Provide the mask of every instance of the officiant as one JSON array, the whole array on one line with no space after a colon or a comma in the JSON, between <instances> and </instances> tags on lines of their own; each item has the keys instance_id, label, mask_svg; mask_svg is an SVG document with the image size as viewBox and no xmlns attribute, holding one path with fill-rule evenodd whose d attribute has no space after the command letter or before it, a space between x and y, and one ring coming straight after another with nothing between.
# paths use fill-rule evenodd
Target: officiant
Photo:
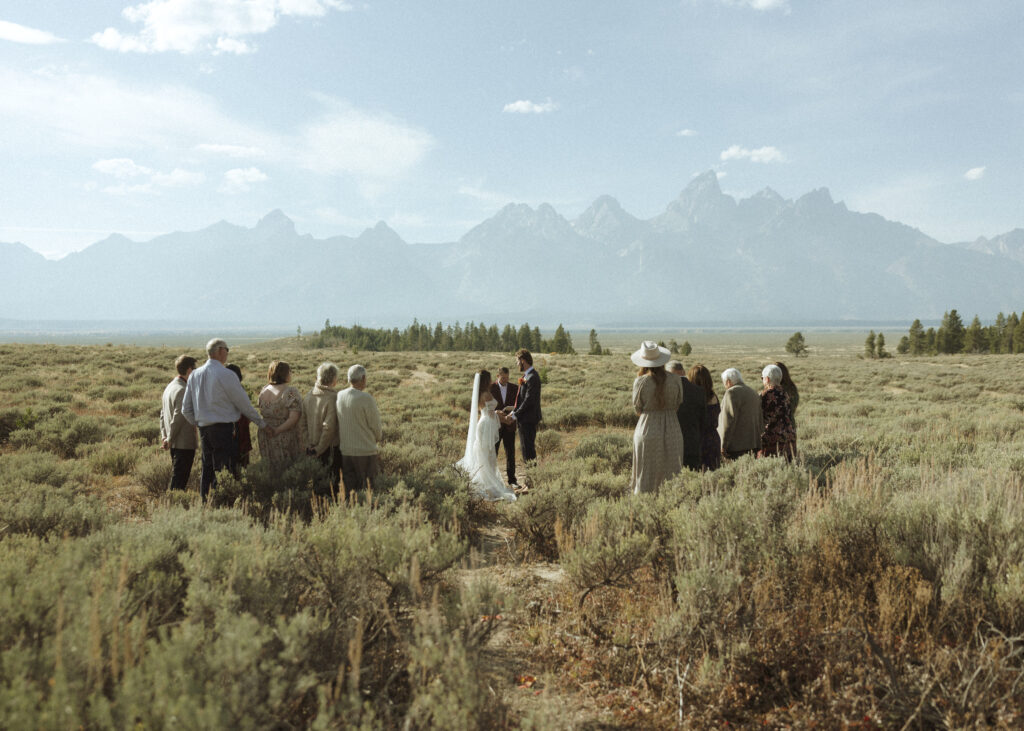
<instances>
[{"instance_id":1,"label":"officiant","mask_svg":"<svg viewBox=\"0 0 1024 731\"><path fill-rule=\"evenodd\" d=\"M497 410L509 413L514 407L518 393L518 386L509 381L509 368L502 367L498 369L497 379L490 387L491 395L498 401ZM518 485L516 478L515 463L515 445L516 429L515 424L502 422L499 431L499 441L495 446L496 454L500 452L501 447L504 446L506 457L506 467L507 481L510 486Z\"/></svg>"}]
</instances>

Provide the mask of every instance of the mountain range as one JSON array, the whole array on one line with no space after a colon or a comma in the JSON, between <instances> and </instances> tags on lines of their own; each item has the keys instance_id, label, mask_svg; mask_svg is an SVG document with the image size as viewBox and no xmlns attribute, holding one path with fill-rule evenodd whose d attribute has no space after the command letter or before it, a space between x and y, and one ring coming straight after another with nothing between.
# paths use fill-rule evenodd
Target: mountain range
<instances>
[{"instance_id":1,"label":"mountain range","mask_svg":"<svg viewBox=\"0 0 1024 731\"><path fill-rule=\"evenodd\" d=\"M510 204L453 243L407 243L383 222L355 237L336 236L320 240L300 233L282 211L272 211L250 229L221 221L200 231L171 233L140 243L116 234L54 262L17 243L0 243L0 315L8 320L145 320L205 324L316 325L324 320L375 326L405 326L415 317L423 321L487 321L587 327L643 325L792 323L855 320L935 319L951 308L986 319L1024 307L1024 228L990 239L944 245L911 227L872 214L851 211L822 188L790 201L769 188L741 201L723 193L713 170L696 177L661 214L646 220L632 216L612 197L602 196L572 222L547 205Z\"/></svg>"}]
</instances>

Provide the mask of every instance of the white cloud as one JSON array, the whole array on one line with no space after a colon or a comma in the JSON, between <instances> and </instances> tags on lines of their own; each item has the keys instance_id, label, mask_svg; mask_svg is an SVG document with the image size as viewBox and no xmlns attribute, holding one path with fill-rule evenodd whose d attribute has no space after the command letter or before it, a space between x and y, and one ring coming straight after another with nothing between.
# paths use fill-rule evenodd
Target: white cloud
<instances>
[{"instance_id":1,"label":"white cloud","mask_svg":"<svg viewBox=\"0 0 1024 731\"><path fill-rule=\"evenodd\" d=\"M104 159L96 161L92 166L92 168L102 173L114 176L115 178L124 179L145 175L149 175L153 172L148 168L139 165L129 158L117 158L115 159Z\"/></svg>"},{"instance_id":2,"label":"white cloud","mask_svg":"<svg viewBox=\"0 0 1024 731\"><path fill-rule=\"evenodd\" d=\"M720 157L722 161L747 159L756 163L786 162L786 158L782 152L773 146L767 146L752 150L737 145L733 145L727 149L721 152Z\"/></svg>"},{"instance_id":3,"label":"white cloud","mask_svg":"<svg viewBox=\"0 0 1024 731\"><path fill-rule=\"evenodd\" d=\"M202 184L205 180L205 175L199 172L193 172L184 170L179 168L176 168L169 173L157 173L153 175L152 182L157 185L165 187L189 187Z\"/></svg>"},{"instance_id":4,"label":"white cloud","mask_svg":"<svg viewBox=\"0 0 1024 731\"><path fill-rule=\"evenodd\" d=\"M93 154L98 158L130 161L157 148L181 159L198 154L239 159L238 168L248 167L240 161L258 161L292 170L299 169L332 176L347 176L369 197L384 184L404 177L423 160L437 142L427 131L384 114L365 112L330 97L319 96L325 111L293 129L278 132L261 129L227 115L213 98L182 86L131 86L107 78L59 72L25 74L0 67L0 128L8 133L0 136L0 152L35 143L37 135L44 134L52 148L66 154Z\"/></svg>"},{"instance_id":5,"label":"white cloud","mask_svg":"<svg viewBox=\"0 0 1024 731\"><path fill-rule=\"evenodd\" d=\"M749 7L755 10L763 11L779 9L788 12L790 11L789 0L720 0L724 5Z\"/></svg>"},{"instance_id":6,"label":"white cloud","mask_svg":"<svg viewBox=\"0 0 1024 731\"><path fill-rule=\"evenodd\" d=\"M533 114L540 114L549 113L557 109L557 105L550 100L542 103L537 103L527 100L519 100L505 105L503 109L504 113Z\"/></svg>"},{"instance_id":7,"label":"white cloud","mask_svg":"<svg viewBox=\"0 0 1024 731\"><path fill-rule=\"evenodd\" d=\"M377 181L402 177L421 160L436 142L429 133L384 115L369 114L326 99L336 108L305 127L296 142L298 162L306 169L325 174L338 174L349 173L357 176L373 178Z\"/></svg>"},{"instance_id":8,"label":"white cloud","mask_svg":"<svg viewBox=\"0 0 1024 731\"><path fill-rule=\"evenodd\" d=\"M217 40L215 48L215 53L225 53L239 55L253 53L255 49L244 41L239 40L232 38L226 38L222 37Z\"/></svg>"},{"instance_id":9,"label":"white cloud","mask_svg":"<svg viewBox=\"0 0 1024 731\"><path fill-rule=\"evenodd\" d=\"M0 20L0 39L16 43L35 45L44 45L62 42L62 39L49 32L31 28L11 22Z\"/></svg>"},{"instance_id":10,"label":"white cloud","mask_svg":"<svg viewBox=\"0 0 1024 731\"><path fill-rule=\"evenodd\" d=\"M268 180L268 176L256 167L240 168L229 170L224 173L224 179L220 189L221 192L230 193L239 193L248 192L251 188L253 184Z\"/></svg>"},{"instance_id":11,"label":"white cloud","mask_svg":"<svg viewBox=\"0 0 1024 731\"><path fill-rule=\"evenodd\" d=\"M248 53L253 49L239 37L265 33L273 28L281 17L320 17L332 10L349 10L352 6L340 0L152 0L146 3L126 7L122 13L129 23L142 26L137 35L125 35L115 28L109 27L91 37L92 42L106 49L124 52L158 52L173 51L185 53L207 50L224 53Z\"/></svg>"},{"instance_id":12,"label":"white cloud","mask_svg":"<svg viewBox=\"0 0 1024 731\"><path fill-rule=\"evenodd\" d=\"M250 157L263 157L265 154L262 149L255 147L239 145L223 144L215 144L205 143L196 145L195 149L205 153L219 154L237 158Z\"/></svg>"},{"instance_id":13,"label":"white cloud","mask_svg":"<svg viewBox=\"0 0 1024 731\"><path fill-rule=\"evenodd\" d=\"M147 182L130 184L126 182L103 188L105 192L120 195L145 192L152 192L154 186L165 187L186 187L199 185L205 181L205 177L202 173L187 171L177 167L169 173L161 173L136 163L128 158L101 159L92 164L93 169L122 181L143 177L150 178Z\"/></svg>"},{"instance_id":14,"label":"white cloud","mask_svg":"<svg viewBox=\"0 0 1024 731\"><path fill-rule=\"evenodd\" d=\"M25 74L0 67L0 123L13 133L0 140L0 146L19 144L20 139L44 132L52 145L66 144L118 151L189 146L211 139L230 139L238 144L271 149L264 134L221 113L216 100L185 87L172 85L143 87L131 86L103 77L60 72Z\"/></svg>"},{"instance_id":15,"label":"white cloud","mask_svg":"<svg viewBox=\"0 0 1024 731\"><path fill-rule=\"evenodd\" d=\"M966 180L973 181L980 180L984 176L986 169L985 165L984 166L976 167L969 170L963 175Z\"/></svg>"},{"instance_id":16,"label":"white cloud","mask_svg":"<svg viewBox=\"0 0 1024 731\"><path fill-rule=\"evenodd\" d=\"M687 128L678 131L675 135L682 137L692 137L698 134L695 130Z\"/></svg>"}]
</instances>

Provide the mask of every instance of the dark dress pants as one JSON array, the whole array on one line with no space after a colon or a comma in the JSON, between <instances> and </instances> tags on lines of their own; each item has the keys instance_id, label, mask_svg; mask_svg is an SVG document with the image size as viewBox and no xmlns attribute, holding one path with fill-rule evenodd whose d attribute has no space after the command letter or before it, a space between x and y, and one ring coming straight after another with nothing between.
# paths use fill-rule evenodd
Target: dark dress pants
<instances>
[{"instance_id":1,"label":"dark dress pants","mask_svg":"<svg viewBox=\"0 0 1024 731\"><path fill-rule=\"evenodd\" d=\"M521 444L521 448L524 461L531 461L536 460L535 440L537 431L537 423L530 424L518 422L518 430Z\"/></svg>"},{"instance_id":2,"label":"dark dress pants","mask_svg":"<svg viewBox=\"0 0 1024 731\"><path fill-rule=\"evenodd\" d=\"M169 484L169 489L174 490L186 490L195 456L195 449L178 449L171 447L170 452L172 467L172 473Z\"/></svg>"},{"instance_id":3,"label":"dark dress pants","mask_svg":"<svg viewBox=\"0 0 1024 731\"><path fill-rule=\"evenodd\" d=\"M380 472L378 455L350 456L342 454L342 476L346 494L350 494L354 491L364 491L368 485L371 490L376 490L377 476Z\"/></svg>"},{"instance_id":4,"label":"dark dress pants","mask_svg":"<svg viewBox=\"0 0 1024 731\"><path fill-rule=\"evenodd\" d=\"M200 491L204 503L207 498L210 489L216 486L216 472L226 469L232 472L236 469L238 450L233 423L220 423L199 427L202 451L202 469Z\"/></svg>"},{"instance_id":5,"label":"dark dress pants","mask_svg":"<svg viewBox=\"0 0 1024 731\"><path fill-rule=\"evenodd\" d=\"M331 447L317 458L327 469L329 478L328 482L331 496L336 499L338 495L341 481L341 473L343 461L339 447L335 445Z\"/></svg>"},{"instance_id":6,"label":"dark dress pants","mask_svg":"<svg viewBox=\"0 0 1024 731\"><path fill-rule=\"evenodd\" d=\"M517 484L515 468L515 442L516 432L513 428L503 429L499 432L500 439L495 446L497 456L503 444L506 455L506 473L509 484Z\"/></svg>"}]
</instances>

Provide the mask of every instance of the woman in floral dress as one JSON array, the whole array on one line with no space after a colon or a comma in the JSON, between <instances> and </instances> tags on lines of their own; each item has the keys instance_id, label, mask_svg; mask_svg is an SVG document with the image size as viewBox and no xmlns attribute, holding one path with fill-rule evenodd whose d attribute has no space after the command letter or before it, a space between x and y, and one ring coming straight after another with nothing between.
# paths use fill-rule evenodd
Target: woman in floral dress
<instances>
[{"instance_id":1,"label":"woman in floral dress","mask_svg":"<svg viewBox=\"0 0 1024 731\"><path fill-rule=\"evenodd\" d=\"M793 424L791 408L788 396L781 386L782 372L778 365L770 364L763 369L762 376L764 388L761 394L761 401L764 430L761 438L762 446L757 456L762 457L783 455L789 462L794 459L796 451L796 432Z\"/></svg>"},{"instance_id":2,"label":"woman in floral dress","mask_svg":"<svg viewBox=\"0 0 1024 731\"><path fill-rule=\"evenodd\" d=\"M290 366L284 361L275 361L270 364L268 375L269 384L263 388L258 397L258 404L261 414L273 432L267 435L268 430L260 429L257 435L261 456L273 466L282 468L304 453L305 439L303 435L305 425L301 419L302 399L297 389L289 384L291 377Z\"/></svg>"}]
</instances>

